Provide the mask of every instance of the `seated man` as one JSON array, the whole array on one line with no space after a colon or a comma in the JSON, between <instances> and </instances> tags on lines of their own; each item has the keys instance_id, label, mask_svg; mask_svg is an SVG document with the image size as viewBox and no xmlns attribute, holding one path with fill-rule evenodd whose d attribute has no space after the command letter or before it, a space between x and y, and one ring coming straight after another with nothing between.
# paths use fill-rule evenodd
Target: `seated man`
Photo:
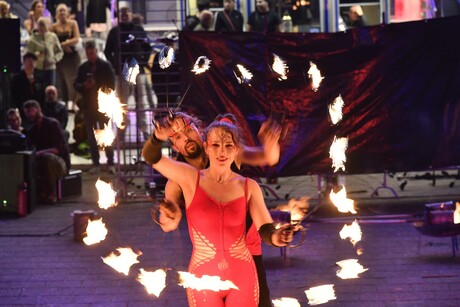
<instances>
[{"instance_id":1,"label":"seated man","mask_svg":"<svg viewBox=\"0 0 460 307\"><path fill-rule=\"evenodd\" d=\"M70 160L69 149L61 128L59 122L55 119L47 117L42 114L41 108L38 102L34 100L29 100L24 103L23 108L25 115L32 125L27 134L27 142L29 148L35 150L36 156L36 167L38 198L38 203L56 203L56 188L58 178L64 176L70 168Z\"/></svg>"},{"instance_id":2,"label":"seated man","mask_svg":"<svg viewBox=\"0 0 460 307\"><path fill-rule=\"evenodd\" d=\"M43 113L46 117L50 117L55 119L59 122L64 134L66 141L68 142L70 135L66 128L68 121L68 111L65 103L58 99L58 92L56 87L52 85L48 85L45 90L45 102L43 108Z\"/></svg>"}]
</instances>

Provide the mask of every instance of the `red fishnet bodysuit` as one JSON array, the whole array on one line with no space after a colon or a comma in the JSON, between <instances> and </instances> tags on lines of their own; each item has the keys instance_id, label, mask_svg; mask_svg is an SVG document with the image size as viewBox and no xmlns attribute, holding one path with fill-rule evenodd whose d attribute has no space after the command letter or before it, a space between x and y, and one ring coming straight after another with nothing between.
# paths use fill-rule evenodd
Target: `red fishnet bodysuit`
<instances>
[{"instance_id":1,"label":"red fishnet bodysuit","mask_svg":"<svg viewBox=\"0 0 460 307\"><path fill-rule=\"evenodd\" d=\"M229 306L243 307L258 306L259 290L256 271L251 254L245 244L247 201L247 178L245 184L245 195L225 203L218 202L210 197L199 185L200 173L198 175L195 194L192 201L186 211L189 233L193 246L192 256L189 265L189 272L194 274L198 277L205 275L218 276L223 280L228 280L234 283L239 289L222 290L217 292L209 290L199 291L187 288L188 301L190 306L204 306L208 307Z\"/></svg>"}]
</instances>

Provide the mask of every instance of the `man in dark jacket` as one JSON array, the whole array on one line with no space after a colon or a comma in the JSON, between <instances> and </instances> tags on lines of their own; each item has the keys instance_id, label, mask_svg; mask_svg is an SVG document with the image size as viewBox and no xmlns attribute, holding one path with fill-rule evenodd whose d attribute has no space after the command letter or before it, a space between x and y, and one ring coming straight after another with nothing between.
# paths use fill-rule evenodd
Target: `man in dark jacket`
<instances>
[{"instance_id":1,"label":"man in dark jacket","mask_svg":"<svg viewBox=\"0 0 460 307\"><path fill-rule=\"evenodd\" d=\"M114 89L115 85L115 79L114 72L110 63L99 58L95 42L91 40L85 43L85 51L88 60L80 65L74 84L75 89L82 95L82 98L79 107L83 113L87 136L90 149L93 166L90 170L91 175L100 173L99 151L95 136L93 129L103 129L106 122L103 114L98 111L98 90ZM109 167L108 169L109 173L115 173L114 162L114 154L112 146L105 146L105 152Z\"/></svg>"},{"instance_id":2,"label":"man in dark jacket","mask_svg":"<svg viewBox=\"0 0 460 307\"><path fill-rule=\"evenodd\" d=\"M54 118L59 121L65 137L66 141L69 141L70 133L66 129L68 121L68 111L65 103L58 98L58 92L56 87L52 85L48 85L45 90L45 102L43 108L43 114L48 117Z\"/></svg>"}]
</instances>

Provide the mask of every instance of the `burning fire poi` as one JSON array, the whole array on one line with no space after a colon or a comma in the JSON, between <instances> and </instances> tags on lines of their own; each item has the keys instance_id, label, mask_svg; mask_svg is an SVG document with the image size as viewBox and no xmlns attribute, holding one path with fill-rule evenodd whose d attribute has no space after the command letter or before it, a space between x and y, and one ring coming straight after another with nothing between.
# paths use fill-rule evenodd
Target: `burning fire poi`
<instances>
[{"instance_id":1,"label":"burning fire poi","mask_svg":"<svg viewBox=\"0 0 460 307\"><path fill-rule=\"evenodd\" d=\"M164 46L166 47L163 47L159 55L159 60L158 60L160 68L163 69L168 68L174 61L175 57L175 53L173 48L168 46Z\"/></svg>"},{"instance_id":2,"label":"burning fire poi","mask_svg":"<svg viewBox=\"0 0 460 307\"><path fill-rule=\"evenodd\" d=\"M338 123L342 118L343 116L342 111L344 103L343 99L342 98L340 94L339 96L334 99L333 103L329 105L329 113L331 120L334 125Z\"/></svg>"},{"instance_id":3,"label":"burning fire poi","mask_svg":"<svg viewBox=\"0 0 460 307\"><path fill-rule=\"evenodd\" d=\"M145 286L147 292L156 296L158 298L162 291L166 286L166 270L162 269L159 269L153 272L147 271L141 268L138 276L138 280L141 284Z\"/></svg>"},{"instance_id":4,"label":"burning fire poi","mask_svg":"<svg viewBox=\"0 0 460 307\"><path fill-rule=\"evenodd\" d=\"M312 87L312 89L316 92L318 89L324 77L321 76L321 72L320 71L317 67L317 65L310 61L310 67L308 71L309 78L311 79Z\"/></svg>"},{"instance_id":5,"label":"burning fire poi","mask_svg":"<svg viewBox=\"0 0 460 307\"><path fill-rule=\"evenodd\" d=\"M106 147L112 145L113 142L115 138L115 135L112 129L111 130L112 124L111 120L106 124L104 124L104 129L100 130L94 129L95 137L98 145L102 147Z\"/></svg>"},{"instance_id":6,"label":"burning fire poi","mask_svg":"<svg viewBox=\"0 0 460 307\"><path fill-rule=\"evenodd\" d=\"M237 64L236 67L237 67L237 71L235 72L234 70L235 77L236 77L238 82L241 84L245 83L250 85L250 82L253 76L253 74L242 65L241 64Z\"/></svg>"},{"instance_id":7,"label":"burning fire poi","mask_svg":"<svg viewBox=\"0 0 460 307\"><path fill-rule=\"evenodd\" d=\"M328 284L320 286L314 287L304 291L309 301L309 305L316 305L325 303L331 300L335 300L336 298L335 294L334 285L332 284Z\"/></svg>"},{"instance_id":8,"label":"burning fire poi","mask_svg":"<svg viewBox=\"0 0 460 307\"><path fill-rule=\"evenodd\" d=\"M105 239L108 233L108 231L105 225L102 221L102 217L101 219L93 220L88 220L88 225L86 229L86 233L87 235L84 239L83 237L83 242L87 245L92 245L98 243L99 243Z\"/></svg>"},{"instance_id":9,"label":"burning fire poi","mask_svg":"<svg viewBox=\"0 0 460 307\"><path fill-rule=\"evenodd\" d=\"M219 276L214 276L204 275L200 278L196 277L193 273L178 271L180 280L179 285L185 288L189 288L199 290L207 290L216 291L234 289L239 290L237 286L232 282L228 280L222 281Z\"/></svg>"},{"instance_id":10,"label":"burning fire poi","mask_svg":"<svg viewBox=\"0 0 460 307\"><path fill-rule=\"evenodd\" d=\"M98 204L101 209L107 209L114 206L117 206L116 195L116 193L113 189L111 184L99 179L98 180L95 185L98 191L99 197Z\"/></svg>"},{"instance_id":11,"label":"burning fire poi","mask_svg":"<svg viewBox=\"0 0 460 307\"><path fill-rule=\"evenodd\" d=\"M301 307L301 306L297 299L285 297L283 297L279 299L273 299L272 302L274 307Z\"/></svg>"},{"instance_id":12,"label":"burning fire poi","mask_svg":"<svg viewBox=\"0 0 460 307\"><path fill-rule=\"evenodd\" d=\"M122 129L126 128L123 120L123 116L126 112L125 105L121 103L118 97L116 97L115 91L111 90L106 93L99 88L98 95L98 111L105 114L116 124L118 128Z\"/></svg>"},{"instance_id":13,"label":"burning fire poi","mask_svg":"<svg viewBox=\"0 0 460 307\"><path fill-rule=\"evenodd\" d=\"M210 68L211 60L210 60L205 56L200 56L196 61L192 70L196 75L203 73L209 69Z\"/></svg>"},{"instance_id":14,"label":"burning fire poi","mask_svg":"<svg viewBox=\"0 0 460 307\"><path fill-rule=\"evenodd\" d=\"M337 276L342 279L352 279L359 278L359 274L360 274L368 270L368 268L364 268L361 264L358 263L358 259L347 259L335 263L342 268L341 269L337 271Z\"/></svg>"},{"instance_id":15,"label":"burning fire poi","mask_svg":"<svg viewBox=\"0 0 460 307\"><path fill-rule=\"evenodd\" d=\"M273 62L272 67L273 71L277 73L279 76L278 75L278 80L286 80L287 78L288 67L284 60L283 60L278 56L279 55L273 54Z\"/></svg>"},{"instance_id":16,"label":"burning fire poi","mask_svg":"<svg viewBox=\"0 0 460 307\"><path fill-rule=\"evenodd\" d=\"M336 172L341 169L345 172L345 167L344 163L346 162L346 157L345 152L348 146L348 138L342 137L343 138L338 138L335 136L332 144L330 148L330 157L332 160L332 167L334 168L334 172Z\"/></svg>"},{"instance_id":17,"label":"burning fire poi","mask_svg":"<svg viewBox=\"0 0 460 307\"><path fill-rule=\"evenodd\" d=\"M456 202L456 210L454 212L454 224L460 224L460 202Z\"/></svg>"},{"instance_id":18,"label":"burning fire poi","mask_svg":"<svg viewBox=\"0 0 460 307\"><path fill-rule=\"evenodd\" d=\"M356 214L357 212L354 207L354 200L347 198L347 196L345 186L342 186L341 190L336 193L332 190L331 189L330 195L330 199L334 205L335 206L336 206L339 212L344 213L351 212L349 213Z\"/></svg>"},{"instance_id":19,"label":"burning fire poi","mask_svg":"<svg viewBox=\"0 0 460 307\"><path fill-rule=\"evenodd\" d=\"M118 257L113 251L108 257L102 258L104 263L105 263L113 268L117 271L126 275L130 274L129 273L130 267L134 264L139 262L136 258L143 254L142 252L136 253L130 248L116 248L119 253Z\"/></svg>"},{"instance_id":20,"label":"burning fire poi","mask_svg":"<svg viewBox=\"0 0 460 307\"><path fill-rule=\"evenodd\" d=\"M357 242L361 241L362 237L362 232L360 227L357 221L356 220L350 225L345 225L342 229L339 234L342 240L343 239L349 238L351 243L355 246Z\"/></svg>"}]
</instances>

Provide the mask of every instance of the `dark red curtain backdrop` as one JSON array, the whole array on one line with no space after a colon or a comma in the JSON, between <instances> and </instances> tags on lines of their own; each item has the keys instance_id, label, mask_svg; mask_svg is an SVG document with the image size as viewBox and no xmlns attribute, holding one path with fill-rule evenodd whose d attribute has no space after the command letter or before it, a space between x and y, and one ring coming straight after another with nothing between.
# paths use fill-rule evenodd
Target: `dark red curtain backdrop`
<instances>
[{"instance_id":1,"label":"dark red curtain backdrop","mask_svg":"<svg viewBox=\"0 0 460 307\"><path fill-rule=\"evenodd\" d=\"M190 86L181 109L196 115L208 124L219 113L230 112L236 115L242 126L248 145L258 145L256 135L262 120L271 115L282 122L288 133L283 142L280 162L275 167L255 170L259 174L285 176L332 172L329 147L335 137L349 137L346 167L346 173L364 173L388 171L411 171L455 166L460 164L460 17L368 27L340 33L301 34L293 33L266 35L251 33L216 33L180 32L180 56L182 93ZM333 126L328 114L328 106L340 94L345 101L343 121ZM280 81L270 68L274 53L285 61L289 68L287 80ZM313 91L307 73L310 61L315 62L325 79L317 91ZM235 64L242 64L254 74L251 84L239 84L234 74ZM211 59L210 70L197 76L190 71L199 55Z\"/></svg>"}]
</instances>

